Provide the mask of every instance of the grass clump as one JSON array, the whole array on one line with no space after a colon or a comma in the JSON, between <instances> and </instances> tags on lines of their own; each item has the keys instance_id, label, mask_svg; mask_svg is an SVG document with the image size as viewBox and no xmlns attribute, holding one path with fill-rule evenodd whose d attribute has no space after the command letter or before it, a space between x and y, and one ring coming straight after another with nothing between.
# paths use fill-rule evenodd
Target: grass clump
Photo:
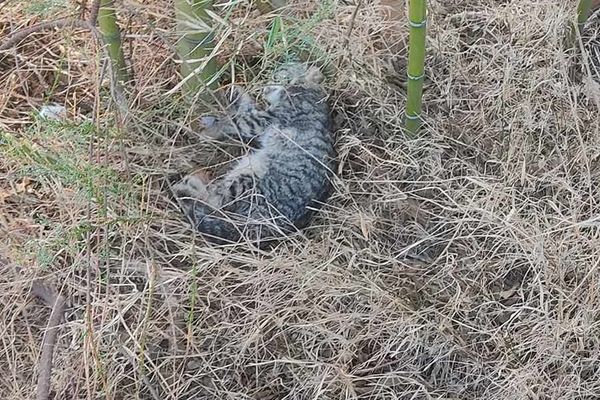
<instances>
[{"instance_id":1,"label":"grass clump","mask_svg":"<svg viewBox=\"0 0 600 400\"><path fill-rule=\"evenodd\" d=\"M66 6L66 0L36 0L31 2L22 2L25 6L25 13L41 17L47 17L55 13Z\"/></svg>"},{"instance_id":2,"label":"grass clump","mask_svg":"<svg viewBox=\"0 0 600 400\"><path fill-rule=\"evenodd\" d=\"M75 124L44 120L38 120L31 128L18 138L6 133L2 137L4 155L20 166L17 173L22 176L30 176L36 179L49 181L58 180L64 185L83 192L88 198L102 201L102 192L107 191L113 194L122 194L127 186L119 178L119 173L109 165L100 165L89 158L89 141L100 147L106 138L96 141L96 127L90 123Z\"/></svg>"},{"instance_id":3,"label":"grass clump","mask_svg":"<svg viewBox=\"0 0 600 400\"><path fill-rule=\"evenodd\" d=\"M9 100L0 109L0 255L20 264L20 272L8 267L0 274L0 398L30 399L41 339L47 326L48 309L28 299L33 278L42 277L70 300L66 319L59 334L52 387L58 398L414 399L595 399L600 396L598 264L599 142L593 78L583 84L570 76L578 54L564 47L565 29L574 21L574 3L516 0L509 2L429 1L427 82L423 100L427 105L427 135L405 139L407 15L398 2L363 2L357 11L356 4L291 0L285 7L267 15L258 14L249 2L221 2L214 12L224 17L217 56L228 74L223 84L236 82L254 93L264 85L271 65L306 48L317 60L331 67L326 83L334 113L336 145L340 157L335 193L308 230L267 251L211 246L195 235L169 198L166 178L176 172L217 169L236 158L244 149L220 146L201 137L190 127L198 116L166 93L177 85L177 65L164 42L176 21L159 1L132 16L129 33L137 94L131 106L132 128L124 136L105 105L107 83L98 80L95 64L85 57L94 50L85 48L87 36L72 34L74 47L90 50L65 59L59 82L48 72L54 65L49 52L59 53L55 40L35 35L35 46L24 44L18 59L23 62L1 71L0 86ZM96 123L35 121L30 110L47 101L65 104L82 121L87 116ZM599 35L598 24L590 20L585 31L591 38Z\"/></svg>"}]
</instances>

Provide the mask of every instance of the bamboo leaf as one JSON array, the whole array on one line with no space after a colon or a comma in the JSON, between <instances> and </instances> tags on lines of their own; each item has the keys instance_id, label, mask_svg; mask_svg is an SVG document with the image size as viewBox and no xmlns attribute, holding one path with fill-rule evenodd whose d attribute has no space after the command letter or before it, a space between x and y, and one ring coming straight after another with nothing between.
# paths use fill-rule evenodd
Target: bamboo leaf
<instances>
[{"instance_id":1,"label":"bamboo leaf","mask_svg":"<svg viewBox=\"0 0 600 400\"><path fill-rule=\"evenodd\" d=\"M177 30L179 37L176 47L181 63L182 82L181 86L186 97L191 98L195 96L205 88L214 88L216 83L216 76L218 69L216 61L213 54L214 46L213 38L214 32L212 21L216 15L212 11L212 1L206 0L175 0L175 6L177 25Z\"/></svg>"},{"instance_id":2,"label":"bamboo leaf","mask_svg":"<svg viewBox=\"0 0 600 400\"><path fill-rule=\"evenodd\" d=\"M282 26L283 22L280 16L276 16L271 25L267 39L266 44L266 49L269 53L273 49L274 45L281 35L282 31Z\"/></svg>"}]
</instances>

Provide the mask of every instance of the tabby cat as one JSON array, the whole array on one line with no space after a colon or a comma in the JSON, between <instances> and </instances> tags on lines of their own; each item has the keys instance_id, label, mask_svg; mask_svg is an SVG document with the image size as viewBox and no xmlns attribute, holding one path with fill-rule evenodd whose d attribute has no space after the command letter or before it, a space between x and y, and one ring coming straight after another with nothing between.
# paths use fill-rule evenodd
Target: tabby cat
<instances>
[{"instance_id":1,"label":"tabby cat","mask_svg":"<svg viewBox=\"0 0 600 400\"><path fill-rule=\"evenodd\" d=\"M189 175L173 186L173 192L184 212L194 227L210 241L221 244L238 242L242 240L252 242L260 246L307 226L314 212L329 196L332 188L331 181L335 167L335 153L331 127L330 111L326 101L327 94L320 85L324 77L318 68L301 63L286 63L279 67L273 75L272 84L263 89L263 96L267 104L266 109L260 109L252 98L239 88L235 88L236 98L231 103L227 116L204 116L201 120L204 126L203 134L214 139L231 139L241 141L249 145L251 151L236 162L223 177L212 181L205 173Z\"/></svg>"}]
</instances>

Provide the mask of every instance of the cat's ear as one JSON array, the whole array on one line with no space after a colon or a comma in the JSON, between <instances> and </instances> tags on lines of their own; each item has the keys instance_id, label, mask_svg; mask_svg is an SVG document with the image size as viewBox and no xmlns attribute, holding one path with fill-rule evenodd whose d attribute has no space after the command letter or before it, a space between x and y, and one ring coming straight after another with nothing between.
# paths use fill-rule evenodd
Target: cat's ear
<instances>
[{"instance_id":1,"label":"cat's ear","mask_svg":"<svg viewBox=\"0 0 600 400\"><path fill-rule=\"evenodd\" d=\"M202 126L202 128L211 128L215 126L218 120L218 118L214 116L210 115L205 115L200 118L200 122Z\"/></svg>"},{"instance_id":2,"label":"cat's ear","mask_svg":"<svg viewBox=\"0 0 600 400\"><path fill-rule=\"evenodd\" d=\"M310 83L313 83L318 84L322 83L324 79L324 75L323 75L318 67L312 66L308 68L306 75L306 81Z\"/></svg>"}]
</instances>

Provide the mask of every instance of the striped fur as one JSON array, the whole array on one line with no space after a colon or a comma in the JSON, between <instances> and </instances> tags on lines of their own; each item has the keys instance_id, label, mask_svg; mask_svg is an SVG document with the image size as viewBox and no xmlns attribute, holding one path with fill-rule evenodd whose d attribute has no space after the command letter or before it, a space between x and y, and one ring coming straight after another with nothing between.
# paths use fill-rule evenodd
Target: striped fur
<instances>
[{"instance_id":1,"label":"striped fur","mask_svg":"<svg viewBox=\"0 0 600 400\"><path fill-rule=\"evenodd\" d=\"M299 63L287 63L276 70L273 79L274 84L265 88L262 94L269 106L263 110L259 109L251 98L239 89L230 113L221 117L207 116L202 119L206 127L204 134L212 138L241 140L251 145L251 151L235 163L226 175L212 182L206 177L191 174L174 186L174 193L193 226L208 239L217 243L228 243L246 240L260 245L282 237L308 224L314 211L330 196L335 154L329 109L326 100L326 94L320 85L322 76L318 70Z\"/></svg>"}]
</instances>

